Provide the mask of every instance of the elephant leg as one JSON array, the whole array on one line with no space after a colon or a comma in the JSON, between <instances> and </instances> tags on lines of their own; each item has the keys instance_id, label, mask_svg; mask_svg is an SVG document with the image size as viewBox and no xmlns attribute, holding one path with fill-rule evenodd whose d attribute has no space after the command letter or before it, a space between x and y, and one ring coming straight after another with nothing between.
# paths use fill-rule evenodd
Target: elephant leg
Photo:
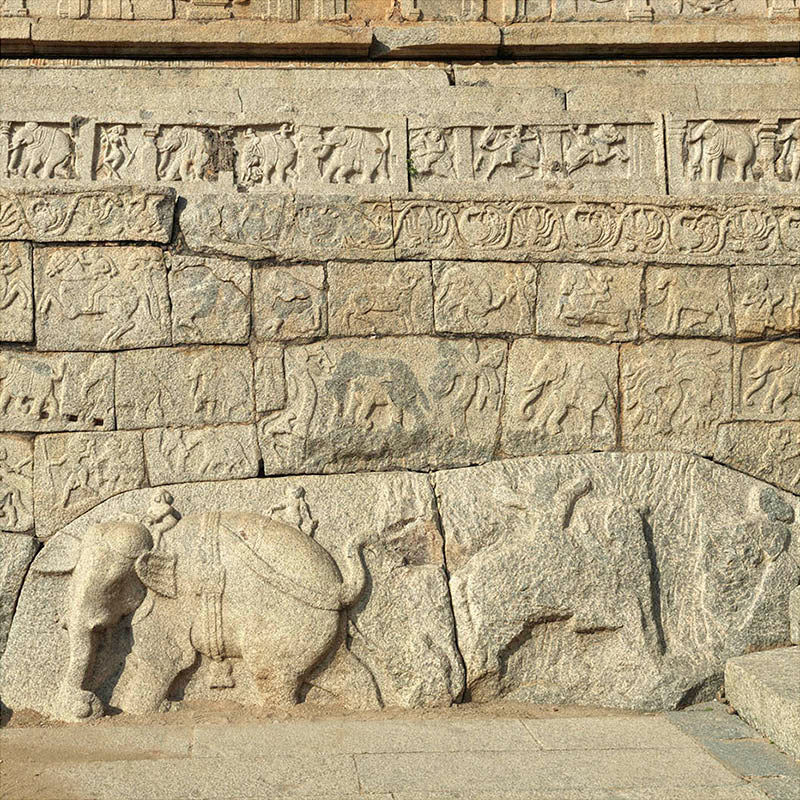
<instances>
[{"instance_id":1,"label":"elephant leg","mask_svg":"<svg viewBox=\"0 0 800 800\"><path fill-rule=\"evenodd\" d=\"M132 653L126 663L126 672L124 684L116 701L119 707L125 712L143 714L162 710L172 684L179 673L194 663L197 654L192 650L178 653L170 646L160 649L148 649L146 654Z\"/></svg>"}]
</instances>

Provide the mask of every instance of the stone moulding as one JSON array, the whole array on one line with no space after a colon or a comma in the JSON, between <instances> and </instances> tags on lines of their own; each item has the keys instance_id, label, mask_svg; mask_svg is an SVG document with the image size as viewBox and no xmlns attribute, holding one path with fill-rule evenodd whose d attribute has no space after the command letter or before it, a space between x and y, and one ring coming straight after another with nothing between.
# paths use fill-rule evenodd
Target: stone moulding
<instances>
[{"instance_id":1,"label":"stone moulding","mask_svg":"<svg viewBox=\"0 0 800 800\"><path fill-rule=\"evenodd\" d=\"M166 243L170 241L176 196L173 189L156 187L147 189L131 187L98 188L94 187L33 187L22 185L7 184L0 187L0 241L24 240L43 242L120 241L140 241Z\"/></svg>"}]
</instances>

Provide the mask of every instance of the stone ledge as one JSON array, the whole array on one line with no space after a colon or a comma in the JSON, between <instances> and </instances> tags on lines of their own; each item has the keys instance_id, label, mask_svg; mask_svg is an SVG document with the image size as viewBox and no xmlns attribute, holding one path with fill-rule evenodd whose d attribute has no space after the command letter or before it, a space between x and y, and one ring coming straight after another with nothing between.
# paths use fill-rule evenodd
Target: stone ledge
<instances>
[{"instance_id":1,"label":"stone ledge","mask_svg":"<svg viewBox=\"0 0 800 800\"><path fill-rule=\"evenodd\" d=\"M774 742L777 746L793 757L800 758L800 647L792 647L749 654L728 660L725 669L725 690L727 699L743 719Z\"/></svg>"}]
</instances>

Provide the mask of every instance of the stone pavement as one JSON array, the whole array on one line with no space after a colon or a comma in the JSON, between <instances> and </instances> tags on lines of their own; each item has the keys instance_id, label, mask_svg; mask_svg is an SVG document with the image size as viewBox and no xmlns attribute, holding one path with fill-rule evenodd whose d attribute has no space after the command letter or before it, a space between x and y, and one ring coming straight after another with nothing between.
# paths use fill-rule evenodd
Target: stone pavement
<instances>
[{"instance_id":1,"label":"stone pavement","mask_svg":"<svg viewBox=\"0 0 800 800\"><path fill-rule=\"evenodd\" d=\"M166 715L168 724L125 725L114 719L84 726L10 728L0 732L0 798L7 800L271 800L298 798L309 800L502 800L788 800L800 798L800 764L784 755L718 703L708 703L683 712L650 715L550 716L543 718L480 717L455 710L425 717L296 719L223 724L212 713L198 719L182 712Z\"/></svg>"}]
</instances>

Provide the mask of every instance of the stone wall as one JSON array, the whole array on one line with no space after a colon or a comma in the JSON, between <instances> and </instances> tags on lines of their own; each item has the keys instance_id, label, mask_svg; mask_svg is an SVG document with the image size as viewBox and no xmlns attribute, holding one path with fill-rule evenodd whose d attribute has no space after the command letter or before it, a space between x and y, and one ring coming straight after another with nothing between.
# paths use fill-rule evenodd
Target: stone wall
<instances>
[{"instance_id":1,"label":"stone wall","mask_svg":"<svg viewBox=\"0 0 800 800\"><path fill-rule=\"evenodd\" d=\"M3 702L71 719L97 715L102 703L142 712L182 698L416 706L498 698L664 709L714 692L728 656L789 641L788 596L800 580L800 100L797 61L770 61L737 70L722 64L624 66L428 66L367 69L183 64L155 65L9 61L4 65L14 100L0 111L0 515Z\"/></svg>"}]
</instances>

